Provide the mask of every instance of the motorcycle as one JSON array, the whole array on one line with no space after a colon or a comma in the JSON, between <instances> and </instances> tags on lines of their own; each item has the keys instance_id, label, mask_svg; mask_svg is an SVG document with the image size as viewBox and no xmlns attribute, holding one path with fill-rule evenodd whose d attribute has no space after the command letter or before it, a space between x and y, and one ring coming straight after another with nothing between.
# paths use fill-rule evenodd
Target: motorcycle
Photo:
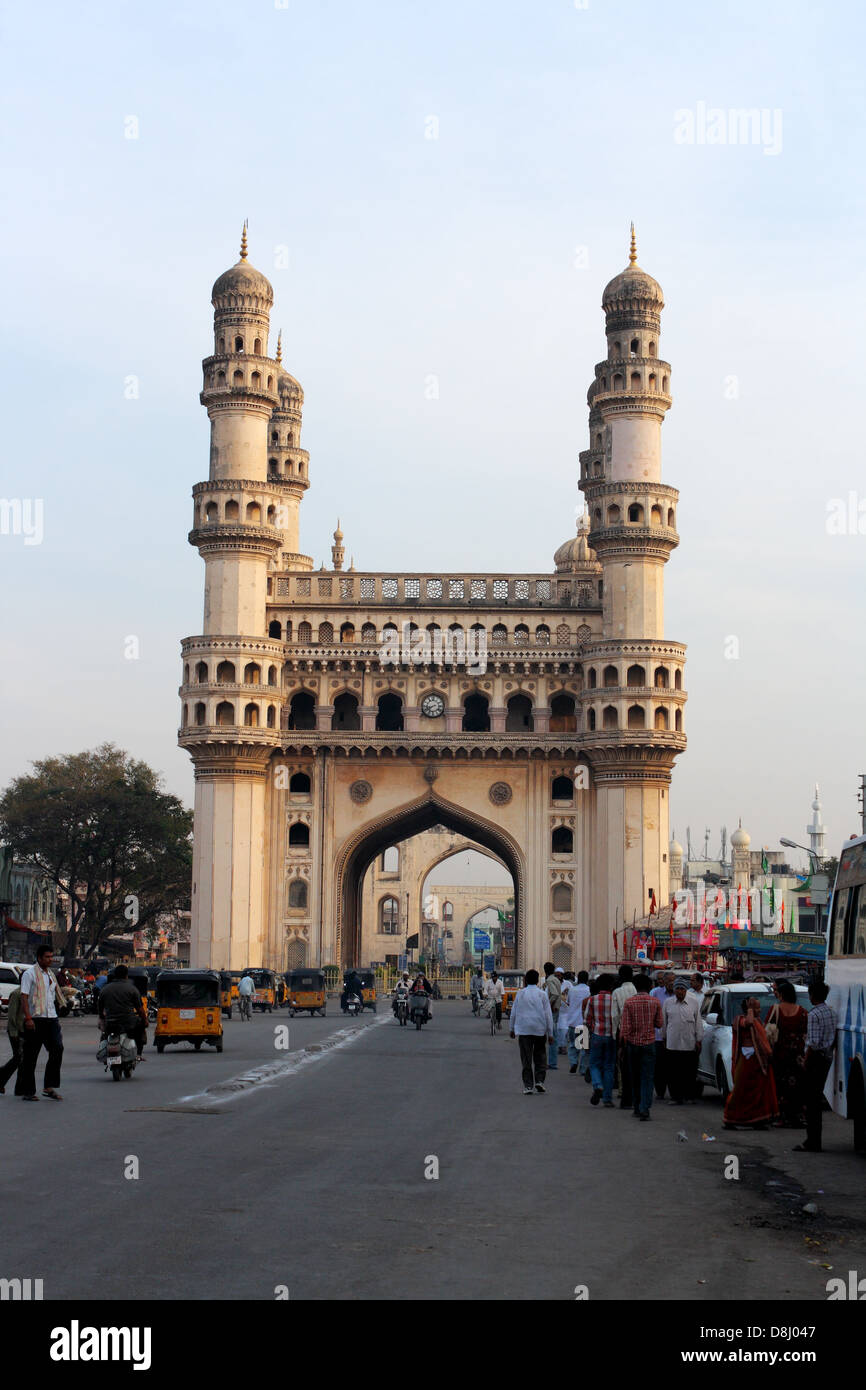
<instances>
[{"instance_id":1,"label":"motorcycle","mask_svg":"<svg viewBox=\"0 0 866 1390\"><path fill-rule=\"evenodd\" d=\"M360 1016L363 1011L363 1002L356 993L348 993L345 1004L344 1013L353 1016Z\"/></svg>"},{"instance_id":2,"label":"motorcycle","mask_svg":"<svg viewBox=\"0 0 866 1390\"><path fill-rule=\"evenodd\" d=\"M429 1014L429 1006L427 996L423 993L411 995L410 1008L411 1021L415 1023L416 1030L420 1030L424 1023L428 1022Z\"/></svg>"},{"instance_id":3,"label":"motorcycle","mask_svg":"<svg viewBox=\"0 0 866 1390\"><path fill-rule=\"evenodd\" d=\"M405 993L397 996L394 1006L394 1010L395 1016L400 1026L407 1026L409 1009L408 1002L408 997Z\"/></svg>"},{"instance_id":4,"label":"motorcycle","mask_svg":"<svg viewBox=\"0 0 866 1390\"><path fill-rule=\"evenodd\" d=\"M106 1071L110 1071L114 1082L125 1078L131 1078L137 1064L137 1049L135 1041L126 1034L114 1031L103 1036L97 1049L97 1060L102 1062Z\"/></svg>"}]
</instances>

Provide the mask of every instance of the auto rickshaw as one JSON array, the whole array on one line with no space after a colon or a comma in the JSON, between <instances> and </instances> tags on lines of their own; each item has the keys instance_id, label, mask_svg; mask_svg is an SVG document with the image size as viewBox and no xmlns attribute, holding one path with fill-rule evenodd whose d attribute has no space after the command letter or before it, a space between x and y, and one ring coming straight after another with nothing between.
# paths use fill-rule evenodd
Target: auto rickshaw
<instances>
[{"instance_id":1,"label":"auto rickshaw","mask_svg":"<svg viewBox=\"0 0 866 1390\"><path fill-rule=\"evenodd\" d=\"M220 1004L220 977L216 971L182 970L162 971L157 979L157 1015L154 1041L158 1052L162 1053L167 1044L191 1040L197 1052L205 1041L219 1052L223 1052L223 1031Z\"/></svg>"},{"instance_id":2,"label":"auto rickshaw","mask_svg":"<svg viewBox=\"0 0 866 1390\"><path fill-rule=\"evenodd\" d=\"M320 969L310 969L298 968L287 973L289 1014L293 1017L297 1012L308 1011L312 1017L317 1011L323 1018L326 1014L326 985L324 971Z\"/></svg>"},{"instance_id":3,"label":"auto rickshaw","mask_svg":"<svg viewBox=\"0 0 866 1390\"><path fill-rule=\"evenodd\" d=\"M146 1006L148 1006L151 989L151 983L147 968L131 966L128 969L128 979L134 984Z\"/></svg>"},{"instance_id":4,"label":"auto rickshaw","mask_svg":"<svg viewBox=\"0 0 866 1390\"><path fill-rule=\"evenodd\" d=\"M276 1002L276 988L274 971L262 968L246 968L241 975L248 975L253 979L255 990L252 1001L252 1010L258 1009L264 1012L273 1012Z\"/></svg>"},{"instance_id":5,"label":"auto rickshaw","mask_svg":"<svg viewBox=\"0 0 866 1390\"><path fill-rule=\"evenodd\" d=\"M233 1005L238 1004L239 994L239 982L245 972L238 970L232 970L227 972L230 976L232 981L231 988L231 1000Z\"/></svg>"},{"instance_id":6,"label":"auto rickshaw","mask_svg":"<svg viewBox=\"0 0 866 1390\"><path fill-rule=\"evenodd\" d=\"M287 982L283 975L277 974L275 978L276 1002L277 1007L280 1008L288 1004L289 998L289 990Z\"/></svg>"},{"instance_id":7,"label":"auto rickshaw","mask_svg":"<svg viewBox=\"0 0 866 1390\"><path fill-rule=\"evenodd\" d=\"M219 971L220 991L220 1001L221 1011L224 1016L231 1019L233 1010L232 995L233 978L230 972L226 971Z\"/></svg>"},{"instance_id":8,"label":"auto rickshaw","mask_svg":"<svg viewBox=\"0 0 866 1390\"><path fill-rule=\"evenodd\" d=\"M356 972L362 984L362 998L363 1008L370 1008L373 1012L377 1012L377 983L375 971L359 968Z\"/></svg>"},{"instance_id":9,"label":"auto rickshaw","mask_svg":"<svg viewBox=\"0 0 866 1390\"><path fill-rule=\"evenodd\" d=\"M505 970L497 972L504 989L503 999L502 1003L504 1016L510 1014L512 1004L517 993L524 985L524 972L517 970Z\"/></svg>"}]
</instances>

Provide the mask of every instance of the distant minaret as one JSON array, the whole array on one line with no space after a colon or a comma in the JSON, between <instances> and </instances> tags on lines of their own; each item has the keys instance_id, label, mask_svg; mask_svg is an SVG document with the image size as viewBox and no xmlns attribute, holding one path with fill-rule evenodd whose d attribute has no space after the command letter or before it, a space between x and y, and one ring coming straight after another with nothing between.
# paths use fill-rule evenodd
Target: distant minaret
<instances>
[{"instance_id":1,"label":"distant minaret","mask_svg":"<svg viewBox=\"0 0 866 1390\"><path fill-rule=\"evenodd\" d=\"M345 554L345 549L343 545L343 533L340 528L340 522L338 518L337 528L333 534L334 543L331 548L333 569L336 571L341 571L343 567Z\"/></svg>"},{"instance_id":2,"label":"distant minaret","mask_svg":"<svg viewBox=\"0 0 866 1390\"><path fill-rule=\"evenodd\" d=\"M815 784L815 798L812 803L813 818L810 824L806 827L810 840L810 848L813 855L820 861L824 858L825 829L823 823L818 785Z\"/></svg>"}]
</instances>

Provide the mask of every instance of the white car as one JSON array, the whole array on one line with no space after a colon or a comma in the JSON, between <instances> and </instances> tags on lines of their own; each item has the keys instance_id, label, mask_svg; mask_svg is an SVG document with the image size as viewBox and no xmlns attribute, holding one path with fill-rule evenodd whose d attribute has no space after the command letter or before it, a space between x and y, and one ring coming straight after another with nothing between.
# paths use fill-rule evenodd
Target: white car
<instances>
[{"instance_id":1,"label":"white car","mask_svg":"<svg viewBox=\"0 0 866 1390\"><path fill-rule=\"evenodd\" d=\"M705 994L701 1009L704 1030L697 1077L699 1093L704 1084L715 1086L725 1099L733 1086L732 1066L733 1018L742 1013L743 999L754 995L761 1000L761 1018L765 1021L777 999L770 985L764 982L747 982L712 986ZM797 1002L808 1011L811 1007L806 986L796 985Z\"/></svg>"},{"instance_id":2,"label":"white car","mask_svg":"<svg viewBox=\"0 0 866 1390\"><path fill-rule=\"evenodd\" d=\"M3 1012L7 1012L9 996L19 984L24 967L12 962L0 962L0 1008Z\"/></svg>"}]
</instances>

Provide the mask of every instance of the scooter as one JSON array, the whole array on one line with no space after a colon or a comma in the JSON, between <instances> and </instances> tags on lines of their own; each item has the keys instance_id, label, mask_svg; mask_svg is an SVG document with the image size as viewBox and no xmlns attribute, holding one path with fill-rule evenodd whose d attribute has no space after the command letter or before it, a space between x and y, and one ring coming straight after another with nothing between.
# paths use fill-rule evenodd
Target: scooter
<instances>
[{"instance_id":1,"label":"scooter","mask_svg":"<svg viewBox=\"0 0 866 1390\"><path fill-rule=\"evenodd\" d=\"M415 1023L416 1030L420 1030L424 1023L428 1022L429 1012L429 1006L427 996L423 993L411 995L410 1004L410 1009L411 1021Z\"/></svg>"},{"instance_id":2,"label":"scooter","mask_svg":"<svg viewBox=\"0 0 866 1390\"><path fill-rule=\"evenodd\" d=\"M97 1052L97 1060L102 1061L105 1070L111 1072L113 1082L125 1078L131 1078L137 1064L137 1049L135 1041L125 1033L110 1032L101 1039Z\"/></svg>"},{"instance_id":3,"label":"scooter","mask_svg":"<svg viewBox=\"0 0 866 1390\"><path fill-rule=\"evenodd\" d=\"M401 1027L406 1026L408 1021L408 1014L409 1010L408 1003L408 997L405 993L397 996L394 1006L394 1011L396 1019Z\"/></svg>"},{"instance_id":4,"label":"scooter","mask_svg":"<svg viewBox=\"0 0 866 1390\"><path fill-rule=\"evenodd\" d=\"M363 1011L363 1002L356 993L348 993L346 1000L346 1005L344 1011L347 1015L360 1016Z\"/></svg>"}]
</instances>

